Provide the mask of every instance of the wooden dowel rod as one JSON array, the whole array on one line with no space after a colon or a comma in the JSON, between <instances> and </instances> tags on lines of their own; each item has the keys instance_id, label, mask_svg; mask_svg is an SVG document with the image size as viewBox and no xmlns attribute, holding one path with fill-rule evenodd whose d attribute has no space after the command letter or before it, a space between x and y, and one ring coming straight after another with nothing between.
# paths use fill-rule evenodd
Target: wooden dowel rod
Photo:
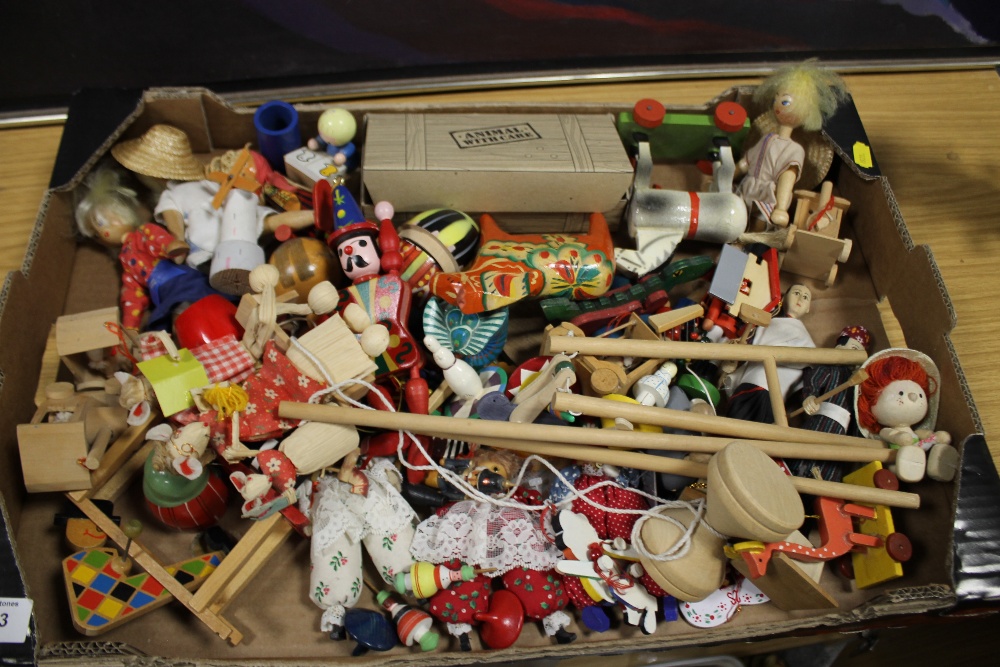
<instances>
[{"instance_id":1,"label":"wooden dowel rod","mask_svg":"<svg viewBox=\"0 0 1000 667\"><path fill-rule=\"evenodd\" d=\"M771 405L774 423L782 427L787 427L788 423L784 406L784 398L778 373L777 363L773 357L768 357L763 363L767 385L767 389Z\"/></svg>"},{"instance_id":2,"label":"wooden dowel rod","mask_svg":"<svg viewBox=\"0 0 1000 667\"><path fill-rule=\"evenodd\" d=\"M810 348L785 346L706 344L693 342L669 341L653 341L630 339L606 339L586 338L575 336L551 335L543 343L542 354L569 353L578 352L585 355L598 356L634 357L653 359L678 359L762 362L771 357L780 364L861 365L867 358L866 351L835 348Z\"/></svg>"},{"instance_id":3,"label":"wooden dowel rod","mask_svg":"<svg viewBox=\"0 0 1000 667\"><path fill-rule=\"evenodd\" d=\"M482 438L479 443L495 448L511 450L524 453L635 468L635 469L666 473L695 478L706 478L708 469L707 464L653 455L588 446L530 442L500 438Z\"/></svg>"},{"instance_id":4,"label":"wooden dowel rod","mask_svg":"<svg viewBox=\"0 0 1000 667\"><path fill-rule=\"evenodd\" d=\"M868 373L864 370L859 368L848 380L827 392L815 398L817 403L821 404L834 396L863 382L868 379ZM801 407L789 414L789 417L794 417L804 412L804 408Z\"/></svg>"},{"instance_id":5,"label":"wooden dowel rod","mask_svg":"<svg viewBox=\"0 0 1000 667\"><path fill-rule=\"evenodd\" d=\"M516 442L557 443L579 446L618 447L625 449L657 450L708 453L717 452L732 442L734 438L694 436L620 431L612 429L591 429L567 426L525 424L402 413L398 413L302 403L282 402L279 407L280 417L391 430L408 430L416 433L483 443L485 438L502 438ZM893 456L891 450L816 445L803 443L776 443L771 441L745 440L771 456L866 463L875 460L886 462Z\"/></svg>"},{"instance_id":6,"label":"wooden dowel rod","mask_svg":"<svg viewBox=\"0 0 1000 667\"><path fill-rule=\"evenodd\" d=\"M842 499L848 501L908 509L920 509L920 496L915 493L896 491L852 484L834 482L804 477L791 476L794 486L800 494L804 494Z\"/></svg>"},{"instance_id":7,"label":"wooden dowel rod","mask_svg":"<svg viewBox=\"0 0 1000 667\"><path fill-rule=\"evenodd\" d=\"M584 447L568 445L554 445L543 443L533 443L526 446L523 442L492 438L482 443L493 447L570 459L628 467L656 472L663 472L697 478L708 478L708 465L694 462L632 452L626 452L597 447ZM917 494L793 476L791 481L799 493L836 498L854 502L876 504L907 509L919 509L920 498Z\"/></svg>"},{"instance_id":8,"label":"wooden dowel rod","mask_svg":"<svg viewBox=\"0 0 1000 667\"><path fill-rule=\"evenodd\" d=\"M645 424L739 438L831 445L880 450L886 449L882 441L754 422L732 418L706 415L685 411L647 406L563 392L558 392L551 403L554 412L575 412L594 417L610 418L623 417L634 424Z\"/></svg>"}]
</instances>

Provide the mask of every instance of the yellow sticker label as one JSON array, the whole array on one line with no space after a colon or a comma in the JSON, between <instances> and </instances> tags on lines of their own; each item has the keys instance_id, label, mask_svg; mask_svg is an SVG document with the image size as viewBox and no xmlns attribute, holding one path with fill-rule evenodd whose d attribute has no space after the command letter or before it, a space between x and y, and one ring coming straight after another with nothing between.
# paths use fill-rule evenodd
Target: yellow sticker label
<instances>
[{"instance_id":1,"label":"yellow sticker label","mask_svg":"<svg viewBox=\"0 0 1000 667\"><path fill-rule=\"evenodd\" d=\"M855 163L862 168L873 168L872 156L870 148L867 144L860 142L855 142L853 146L853 155Z\"/></svg>"}]
</instances>

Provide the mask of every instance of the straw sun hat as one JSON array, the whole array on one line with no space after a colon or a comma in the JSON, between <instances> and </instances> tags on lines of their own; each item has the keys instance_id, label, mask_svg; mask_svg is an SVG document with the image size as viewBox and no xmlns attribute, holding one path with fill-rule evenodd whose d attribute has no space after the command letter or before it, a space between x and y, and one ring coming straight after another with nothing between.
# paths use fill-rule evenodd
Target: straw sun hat
<instances>
[{"instance_id":1,"label":"straw sun hat","mask_svg":"<svg viewBox=\"0 0 1000 667\"><path fill-rule=\"evenodd\" d=\"M205 178L204 166L194 157L188 136L181 130L170 125L158 124L151 127L139 138L123 141L112 147L111 152L115 159L127 168L136 173L157 178L186 181L200 180Z\"/></svg>"}]
</instances>

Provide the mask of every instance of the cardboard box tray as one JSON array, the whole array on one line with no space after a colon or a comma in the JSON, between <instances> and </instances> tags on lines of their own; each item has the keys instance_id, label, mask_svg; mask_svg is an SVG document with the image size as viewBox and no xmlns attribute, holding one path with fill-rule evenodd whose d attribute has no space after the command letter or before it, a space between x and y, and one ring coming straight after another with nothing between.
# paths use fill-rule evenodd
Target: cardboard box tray
<instances>
[{"instance_id":1,"label":"cardboard box tray","mask_svg":"<svg viewBox=\"0 0 1000 667\"><path fill-rule=\"evenodd\" d=\"M66 550L51 522L62 501L58 494L25 495L20 476L14 427L31 419L33 395L50 326L58 314L81 312L116 304L117 264L106 252L73 238L73 189L111 145L122 139L137 136L154 123L167 121L185 130L200 155L239 147L254 138L251 109L233 109L206 90L152 90L67 185L45 195L29 251L31 272L13 278L2 302L0 364L5 374L0 404L0 488L20 574L34 603L38 657L43 661L69 655L81 664L103 663L134 652L177 662L266 661L277 663L342 659L353 663L428 664L470 660L508 662L514 659L659 649L760 638L789 633L856 627L878 618L947 609L955 603L951 544L957 485L925 482L910 489L921 494L922 510L896 512L898 530L910 536L916 556L905 566L905 577L870 591L850 591L830 572L823 583L839 599L839 611L785 613L766 605L745 608L731 621L717 630L694 629L683 622L662 623L651 637L625 624L603 635L584 631L573 645L557 646L530 622L514 648L503 651L478 650L462 655L454 644L425 655L400 646L388 653L351 658L348 643L332 643L318 629L319 610L307 599L309 544L295 535L285 542L266 568L226 609L227 618L245 634L244 642L231 648L176 603L90 642L72 629L58 565ZM807 324L819 345L829 345L844 323L863 323L873 331L878 349L904 343L931 355L943 374L938 428L952 432L959 447L976 434L977 420L960 367L948 341L954 314L928 249L911 245L886 180L866 176L851 167L842 151L834 175L838 194L853 202L841 231L856 248L832 289L817 288L813 316ZM147 543L164 562L189 556L191 535L161 534L147 521ZM522 105L518 112L617 113L626 107L608 105ZM141 492L134 488L115 508L125 518L142 513ZM440 109L371 105L349 107L361 118L369 111L433 112ZM301 106L303 130L307 137L323 107ZM504 108L463 105L444 109L453 112L498 112ZM725 91L723 98L747 102L750 90ZM230 528L245 532L247 524L236 520ZM361 604L374 606L366 592Z\"/></svg>"}]
</instances>

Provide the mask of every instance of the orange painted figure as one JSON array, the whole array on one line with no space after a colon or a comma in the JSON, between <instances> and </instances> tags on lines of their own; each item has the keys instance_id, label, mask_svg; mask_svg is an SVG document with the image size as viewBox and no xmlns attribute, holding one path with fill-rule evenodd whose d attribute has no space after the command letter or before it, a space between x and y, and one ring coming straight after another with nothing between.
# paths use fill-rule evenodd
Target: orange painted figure
<instances>
[{"instance_id":1,"label":"orange painted figure","mask_svg":"<svg viewBox=\"0 0 1000 667\"><path fill-rule=\"evenodd\" d=\"M439 273L431 279L430 292L461 309L464 314L474 314L506 307L525 298L548 296L564 296L581 299L600 296L610 288L615 272L613 243L604 215L592 213L589 232L583 235L561 234L529 234L513 235L502 231L492 217L484 214L480 220L482 245L477 259L467 271L454 273Z\"/></svg>"}]
</instances>

